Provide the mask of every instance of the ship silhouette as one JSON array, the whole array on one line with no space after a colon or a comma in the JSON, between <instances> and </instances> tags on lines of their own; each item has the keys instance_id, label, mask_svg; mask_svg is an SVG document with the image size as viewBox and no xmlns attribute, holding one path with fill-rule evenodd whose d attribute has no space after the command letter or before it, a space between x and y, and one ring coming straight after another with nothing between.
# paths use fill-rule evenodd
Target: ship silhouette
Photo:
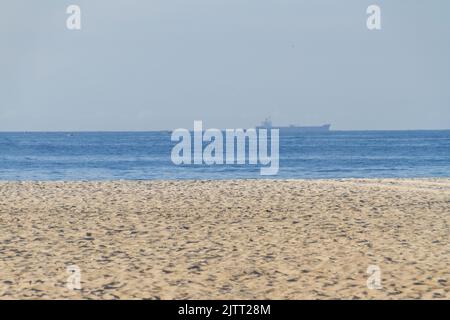
<instances>
[{"instance_id":1,"label":"ship silhouette","mask_svg":"<svg viewBox=\"0 0 450 320\"><path fill-rule=\"evenodd\" d=\"M260 129L279 129L281 133L282 132L288 133L307 132L329 132L330 130L331 124L327 124L319 126L298 126L294 125L286 126L273 126L271 121L270 118L266 118L260 125L255 128Z\"/></svg>"}]
</instances>

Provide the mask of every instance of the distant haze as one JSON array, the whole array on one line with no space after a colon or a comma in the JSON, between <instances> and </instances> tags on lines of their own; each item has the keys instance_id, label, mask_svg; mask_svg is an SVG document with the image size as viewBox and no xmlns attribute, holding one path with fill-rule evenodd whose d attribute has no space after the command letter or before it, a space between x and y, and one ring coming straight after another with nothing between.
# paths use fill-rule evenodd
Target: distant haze
<instances>
[{"instance_id":1,"label":"distant haze","mask_svg":"<svg viewBox=\"0 0 450 320\"><path fill-rule=\"evenodd\" d=\"M0 131L63 130L153 130L192 127L194 120L203 120L205 126L222 128L251 127L269 115L276 125L301 124L306 125L333 124L332 129L450 129L450 2L446 0L373 1L359 0L150 0L78 0L64 1L44 0L36 1L15 0L2 2L0 16ZM72 32L66 28L66 7L72 4L80 5L82 12L82 30ZM366 8L376 3L382 8L382 31L369 31L366 27Z\"/></svg>"}]
</instances>

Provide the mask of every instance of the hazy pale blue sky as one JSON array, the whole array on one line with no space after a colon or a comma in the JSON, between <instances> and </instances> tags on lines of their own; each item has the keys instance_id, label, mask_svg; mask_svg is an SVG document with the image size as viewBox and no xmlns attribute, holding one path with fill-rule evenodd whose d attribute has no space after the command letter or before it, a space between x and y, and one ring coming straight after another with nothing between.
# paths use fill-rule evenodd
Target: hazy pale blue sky
<instances>
[{"instance_id":1,"label":"hazy pale blue sky","mask_svg":"<svg viewBox=\"0 0 450 320\"><path fill-rule=\"evenodd\" d=\"M266 116L271 116L275 124L313 124L332 123L334 129L437 129L450 128L450 2L446 0L391 0L387 1L347 0L123 0L39 0L2 1L0 16L0 131L21 130L147 130L191 127L195 119L203 120L206 127L232 128L253 126ZM366 9L372 3L382 7L382 31L369 31L366 27ZM71 4L80 5L82 12L82 31L66 30L66 7Z\"/></svg>"}]
</instances>

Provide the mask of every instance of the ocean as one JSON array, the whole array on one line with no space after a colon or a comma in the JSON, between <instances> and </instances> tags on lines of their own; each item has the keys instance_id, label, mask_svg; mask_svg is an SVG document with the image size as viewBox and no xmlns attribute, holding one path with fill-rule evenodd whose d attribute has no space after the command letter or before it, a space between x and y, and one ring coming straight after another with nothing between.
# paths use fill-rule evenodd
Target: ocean
<instances>
[{"instance_id":1,"label":"ocean","mask_svg":"<svg viewBox=\"0 0 450 320\"><path fill-rule=\"evenodd\" d=\"M42 181L113 180L190 179L329 179L352 178L397 178L450 177L450 131L333 131L326 133L285 134L280 136L280 161L278 174L274 176L260 176L260 165L174 165L171 160L171 151L176 142L171 141L169 131L159 132L32 132L0 133L0 180L15 181L42 180Z\"/></svg>"}]
</instances>

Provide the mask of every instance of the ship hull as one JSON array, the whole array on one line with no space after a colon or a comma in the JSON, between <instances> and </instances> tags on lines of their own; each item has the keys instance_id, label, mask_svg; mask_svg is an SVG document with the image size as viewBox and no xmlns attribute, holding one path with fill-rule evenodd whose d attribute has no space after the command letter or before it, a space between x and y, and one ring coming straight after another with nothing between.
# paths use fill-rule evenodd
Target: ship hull
<instances>
[{"instance_id":1,"label":"ship hull","mask_svg":"<svg viewBox=\"0 0 450 320\"><path fill-rule=\"evenodd\" d=\"M256 128L258 129L277 129L282 133L307 133L311 132L316 133L329 132L330 130L331 125L325 125L321 126L299 126L279 127L274 127L276 126L268 127L264 127L260 126Z\"/></svg>"}]
</instances>

